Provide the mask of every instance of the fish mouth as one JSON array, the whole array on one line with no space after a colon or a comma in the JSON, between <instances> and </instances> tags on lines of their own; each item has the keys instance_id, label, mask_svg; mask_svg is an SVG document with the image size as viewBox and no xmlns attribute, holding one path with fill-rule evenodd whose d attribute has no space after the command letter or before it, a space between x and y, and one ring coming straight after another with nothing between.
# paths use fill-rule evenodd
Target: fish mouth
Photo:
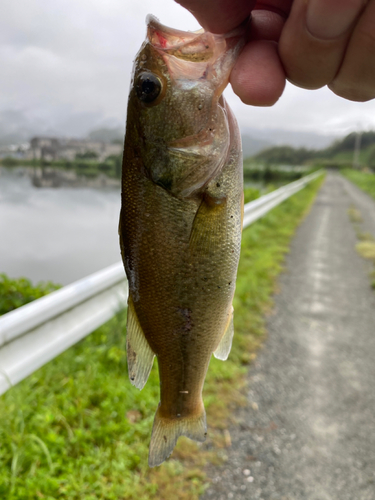
<instances>
[{"instance_id":1,"label":"fish mouth","mask_svg":"<svg viewBox=\"0 0 375 500\"><path fill-rule=\"evenodd\" d=\"M146 17L147 31L147 38L154 47L166 51L175 51L182 50L178 54L178 56L189 60L206 59L213 53L214 47L209 44L210 40L214 40L217 45L220 40L225 40L229 46L237 45L238 41L245 37L248 22L247 21L229 32L224 34L214 34L201 29L193 32L180 30L163 25L154 15L150 14Z\"/></svg>"},{"instance_id":2,"label":"fish mouth","mask_svg":"<svg viewBox=\"0 0 375 500\"><path fill-rule=\"evenodd\" d=\"M148 15L146 20L147 24L147 38L154 48L162 52L176 57L180 59L192 62L202 62L210 60L214 56L215 44L214 35L203 30L203 29L196 32L187 32L168 27L160 23L156 17L152 15Z\"/></svg>"},{"instance_id":3,"label":"fish mouth","mask_svg":"<svg viewBox=\"0 0 375 500\"><path fill-rule=\"evenodd\" d=\"M215 34L202 30L191 32L174 29L161 24L157 18L152 15L148 15L146 20L147 24L147 39L157 52L162 56L168 67L171 78L176 81L180 79L189 80L203 79L208 80L213 80L219 97L228 83L230 73L240 52L245 45L247 22L244 23L230 32L220 35Z\"/></svg>"}]
</instances>

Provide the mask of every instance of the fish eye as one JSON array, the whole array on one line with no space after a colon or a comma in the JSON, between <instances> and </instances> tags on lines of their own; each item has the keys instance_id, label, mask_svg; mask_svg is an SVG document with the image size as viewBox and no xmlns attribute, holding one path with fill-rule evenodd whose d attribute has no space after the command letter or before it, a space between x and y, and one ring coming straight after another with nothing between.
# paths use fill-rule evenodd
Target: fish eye
<instances>
[{"instance_id":1,"label":"fish eye","mask_svg":"<svg viewBox=\"0 0 375 500\"><path fill-rule=\"evenodd\" d=\"M136 92L139 98L142 102L149 103L153 102L159 95L162 88L162 84L160 79L151 72L142 72L138 77L136 83Z\"/></svg>"}]
</instances>

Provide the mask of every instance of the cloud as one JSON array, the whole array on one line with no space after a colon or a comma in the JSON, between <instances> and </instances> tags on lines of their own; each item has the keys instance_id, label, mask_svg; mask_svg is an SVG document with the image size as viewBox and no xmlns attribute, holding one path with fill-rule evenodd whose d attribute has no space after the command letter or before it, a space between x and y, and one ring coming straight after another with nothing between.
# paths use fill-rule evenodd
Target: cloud
<instances>
[{"instance_id":1,"label":"cloud","mask_svg":"<svg viewBox=\"0 0 375 500\"><path fill-rule=\"evenodd\" d=\"M140 2L133 0L53 0L17 0L17 2L3 2L0 23L0 112L7 109L15 109L44 122L51 128L70 123L71 131L81 129L90 116L95 123L106 120L112 123L124 123L131 70L134 57L145 37L145 17L150 12L156 15L165 24L181 29L194 30L199 27L192 15L171 0L144 0ZM316 91L306 91L287 85L286 91L277 104L271 108L257 108L245 106L229 89L227 96L242 126L264 128L268 127L329 133L340 133L360 127L364 128L375 127L375 101L368 103L351 103L335 96L327 89ZM78 127L74 127L74 116Z\"/></svg>"},{"instance_id":2,"label":"cloud","mask_svg":"<svg viewBox=\"0 0 375 500\"><path fill-rule=\"evenodd\" d=\"M75 113L101 113L104 118L125 119L126 103L133 60L145 36L145 16L150 11L154 11L173 25L173 12L177 10L177 18L184 18L186 27L196 28L197 24L190 14L172 2L163 0L156 5L149 0L140 3L133 1L108 0L104 2L97 0L81 0L77 2L70 0L20 0L16 2L5 2L0 20L0 63L2 70L0 74L0 110L12 108L33 111L37 114L59 116L63 109Z\"/></svg>"},{"instance_id":3,"label":"cloud","mask_svg":"<svg viewBox=\"0 0 375 500\"><path fill-rule=\"evenodd\" d=\"M332 93L327 87L314 91L298 88L288 83L283 95L275 105L269 108L245 106L230 88L226 90L226 96L237 117L240 124L244 127L273 128L289 129L295 131L313 132L323 134L342 135L354 130L375 128L375 100L365 103L352 102L341 98Z\"/></svg>"}]
</instances>

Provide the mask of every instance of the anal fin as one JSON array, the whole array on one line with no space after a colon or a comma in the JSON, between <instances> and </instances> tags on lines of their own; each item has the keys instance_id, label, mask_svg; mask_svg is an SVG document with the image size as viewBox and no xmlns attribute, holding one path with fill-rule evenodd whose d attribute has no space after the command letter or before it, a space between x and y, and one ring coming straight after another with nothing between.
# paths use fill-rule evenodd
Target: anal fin
<instances>
[{"instance_id":1,"label":"anal fin","mask_svg":"<svg viewBox=\"0 0 375 500\"><path fill-rule=\"evenodd\" d=\"M135 311L133 302L131 297L129 296L128 302L127 323L127 335L126 339L127 349L128 371L131 384L140 389L142 389L146 383L152 368L155 354L150 347L145 337L142 329L140 325Z\"/></svg>"},{"instance_id":2,"label":"anal fin","mask_svg":"<svg viewBox=\"0 0 375 500\"><path fill-rule=\"evenodd\" d=\"M201 442L205 441L207 432L206 417L204 406L202 401L200 412L181 418L165 418L160 415L160 405L155 415L149 451L149 466L152 467L159 465L167 459L171 454L177 442L179 436L185 436L196 441Z\"/></svg>"},{"instance_id":3,"label":"anal fin","mask_svg":"<svg viewBox=\"0 0 375 500\"><path fill-rule=\"evenodd\" d=\"M231 312L230 310L228 322L226 328L218 346L214 352L214 356L218 359L223 360L223 361L227 359L229 355L231 349L234 332L233 317L233 307L231 307Z\"/></svg>"}]
</instances>

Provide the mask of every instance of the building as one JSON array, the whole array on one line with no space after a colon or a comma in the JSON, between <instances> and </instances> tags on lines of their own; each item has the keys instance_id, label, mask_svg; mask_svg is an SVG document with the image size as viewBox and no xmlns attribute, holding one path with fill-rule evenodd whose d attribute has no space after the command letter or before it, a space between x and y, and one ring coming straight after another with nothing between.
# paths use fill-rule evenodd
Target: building
<instances>
[{"instance_id":1,"label":"building","mask_svg":"<svg viewBox=\"0 0 375 500\"><path fill-rule=\"evenodd\" d=\"M29 143L24 143L26 144L6 145L0 145L0 159L4 158L9 157L17 159L21 159L25 158L25 154L29 151Z\"/></svg>"},{"instance_id":2,"label":"building","mask_svg":"<svg viewBox=\"0 0 375 500\"><path fill-rule=\"evenodd\" d=\"M98 161L104 161L108 156L121 154L124 147L120 144L115 144L102 142L98 142L82 139L72 139L38 136L31 139L30 144L30 149L26 152L25 159L43 159L47 161L58 160L64 160L71 161L76 159L77 155L81 155L90 152L95 154Z\"/></svg>"}]
</instances>

